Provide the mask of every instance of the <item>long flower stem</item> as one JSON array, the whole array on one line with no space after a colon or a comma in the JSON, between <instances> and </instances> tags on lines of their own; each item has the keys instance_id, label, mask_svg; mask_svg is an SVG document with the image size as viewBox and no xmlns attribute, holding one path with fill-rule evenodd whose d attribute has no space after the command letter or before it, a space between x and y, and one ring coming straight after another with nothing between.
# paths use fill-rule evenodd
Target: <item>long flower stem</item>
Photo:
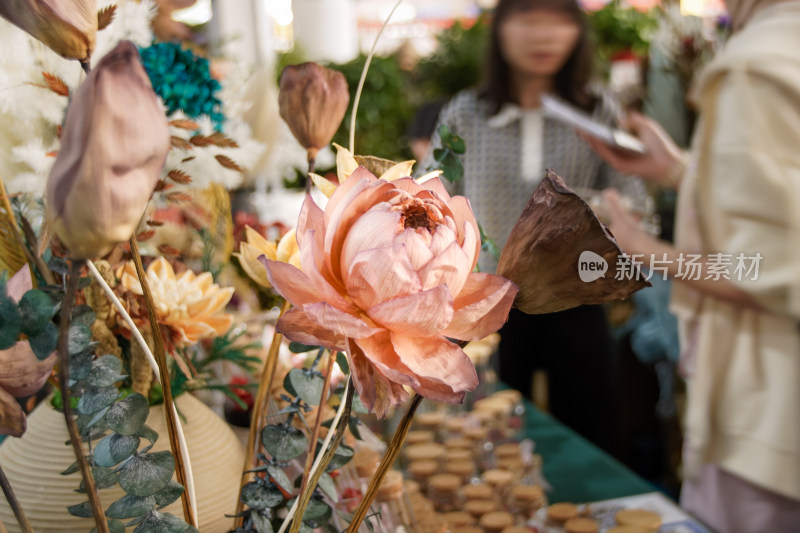
<instances>
[{"instance_id":1,"label":"long flower stem","mask_svg":"<svg viewBox=\"0 0 800 533\"><path fill-rule=\"evenodd\" d=\"M355 513L346 533L354 533L358 530L370 507L386 474L392 466L398 455L407 434L410 428L416 410L422 401L423 397L417 394L412 399L407 410L399 424L395 432L387 450L370 482L366 493L358 508Z\"/></svg>"},{"instance_id":2,"label":"long flower stem","mask_svg":"<svg viewBox=\"0 0 800 533\"><path fill-rule=\"evenodd\" d=\"M22 532L23 533L33 533L33 528L26 516L21 506L14 493L9 481L6 476L1 466L0 467L0 485L5 496L14 514Z\"/></svg>"},{"instance_id":3,"label":"long flower stem","mask_svg":"<svg viewBox=\"0 0 800 533\"><path fill-rule=\"evenodd\" d=\"M247 446L245 450L245 458L240 486L240 492L244 485L251 480L252 474L245 473L254 467L257 451L260 446L259 437L259 431L263 424L264 415L269 398L269 391L271 390L277 365L279 349L284 336L275 329L266 360L263 366L256 397L252 411ZM281 308L279 317L284 315L291 305L286 299ZM239 515L243 509L244 503L238 498L235 514ZM242 526L243 518L239 516L235 519L235 528Z\"/></svg>"},{"instance_id":4,"label":"long flower stem","mask_svg":"<svg viewBox=\"0 0 800 533\"><path fill-rule=\"evenodd\" d=\"M313 156L309 150L308 157L308 171L306 176L305 191L306 194L310 194L312 182L311 174L315 172L316 168L315 164L316 162L316 149Z\"/></svg>"},{"instance_id":5,"label":"long flower stem","mask_svg":"<svg viewBox=\"0 0 800 533\"><path fill-rule=\"evenodd\" d=\"M324 405L327 399L332 372L335 362L334 354L329 351L328 364L325 376L319 404L309 444L300 491L301 496L307 488L311 468L313 464L317 441L321 425Z\"/></svg>"},{"instance_id":6,"label":"long flower stem","mask_svg":"<svg viewBox=\"0 0 800 533\"><path fill-rule=\"evenodd\" d=\"M178 482L186 488L187 484L188 457L182 453L181 440L178 429L179 422L174 404L162 335L155 312L155 306L144 269L135 235L129 241L134 262L145 300L154 343L155 356L160 372L161 382L164 399L166 420L170 445L175 461L176 477ZM189 490L185 490L181 495L182 504L185 522L198 528L197 518L189 494Z\"/></svg>"},{"instance_id":7,"label":"long flower stem","mask_svg":"<svg viewBox=\"0 0 800 533\"><path fill-rule=\"evenodd\" d=\"M72 310L76 296L81 269L85 261L81 259L72 261L67 279L66 292L61 309L58 349L59 355L59 383L63 406L63 411L70 439L80 470L98 532L103 533L109 533L109 529L89 464L83 450L80 433L73 415L69 387L69 334Z\"/></svg>"},{"instance_id":8,"label":"long flower stem","mask_svg":"<svg viewBox=\"0 0 800 533\"><path fill-rule=\"evenodd\" d=\"M377 44L385 28L388 24L392 16L403 0L398 0L385 20L378 33L375 39L365 62L354 99L353 109L351 115L351 119L349 137L349 151L353 154L355 154L354 144L355 140L355 130L357 113L363 88L370 65L376 49Z\"/></svg>"},{"instance_id":9,"label":"long flower stem","mask_svg":"<svg viewBox=\"0 0 800 533\"><path fill-rule=\"evenodd\" d=\"M309 487L316 487L322 474L332 459L342 440L349 421L354 391L351 375L346 386L343 398L328 434L321 448L321 455L317 457L312 468L309 481ZM302 520L313 490L308 490L298 496L278 532L284 533L291 520L290 533L298 533L302 524Z\"/></svg>"},{"instance_id":10,"label":"long flower stem","mask_svg":"<svg viewBox=\"0 0 800 533\"><path fill-rule=\"evenodd\" d=\"M161 373L157 362L148 344L119 299L97 269L90 259L87 263L90 274L103 290L129 329L145 355L158 381L161 382ZM196 494L189 455L184 433L174 402L172 408L174 418L177 422L178 436L182 455L187 466L185 490L188 494L192 509L197 509Z\"/></svg>"}]
</instances>

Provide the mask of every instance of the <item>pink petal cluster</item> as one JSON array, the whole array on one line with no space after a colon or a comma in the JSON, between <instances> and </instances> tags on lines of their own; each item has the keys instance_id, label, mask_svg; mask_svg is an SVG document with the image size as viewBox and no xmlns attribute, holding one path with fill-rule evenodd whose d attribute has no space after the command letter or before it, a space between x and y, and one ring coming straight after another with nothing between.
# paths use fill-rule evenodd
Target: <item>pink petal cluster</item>
<instances>
[{"instance_id":1,"label":"pink petal cluster","mask_svg":"<svg viewBox=\"0 0 800 533\"><path fill-rule=\"evenodd\" d=\"M382 417L390 405L400 404L408 398L404 385L427 398L457 404L479 383L474 366L460 347L449 339L477 340L497 330L504 323L518 289L515 284L499 276L473 272L480 249L479 230L467 198L450 197L437 177L421 184L408 177L389 182L380 180L361 166L334 192L324 212L307 196L298 221L297 234L302 271L290 264L264 259L272 286L295 306L279 320L277 328L291 340L346 351L360 398L366 406Z\"/></svg>"}]
</instances>

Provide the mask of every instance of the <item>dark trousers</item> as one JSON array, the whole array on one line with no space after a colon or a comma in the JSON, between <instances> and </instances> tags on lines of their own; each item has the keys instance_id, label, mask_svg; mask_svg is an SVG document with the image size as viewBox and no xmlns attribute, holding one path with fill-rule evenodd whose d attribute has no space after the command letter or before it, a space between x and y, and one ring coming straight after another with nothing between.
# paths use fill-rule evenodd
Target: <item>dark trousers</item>
<instances>
[{"instance_id":1,"label":"dark trousers","mask_svg":"<svg viewBox=\"0 0 800 533\"><path fill-rule=\"evenodd\" d=\"M542 369L548 374L549 410L554 417L599 447L609 452L614 453L615 423L613 373L613 343L603 308L597 304L544 315L527 315L515 309L511 310L508 321L500 331L501 339L499 349L499 376L505 383L521 392L530 399L533 370Z\"/></svg>"}]
</instances>

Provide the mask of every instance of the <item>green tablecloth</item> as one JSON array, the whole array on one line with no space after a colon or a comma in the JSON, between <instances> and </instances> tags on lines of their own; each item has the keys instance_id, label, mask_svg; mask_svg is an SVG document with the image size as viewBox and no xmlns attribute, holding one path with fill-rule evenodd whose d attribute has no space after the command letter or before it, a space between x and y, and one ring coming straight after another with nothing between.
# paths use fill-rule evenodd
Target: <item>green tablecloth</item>
<instances>
[{"instance_id":1,"label":"green tablecloth","mask_svg":"<svg viewBox=\"0 0 800 533\"><path fill-rule=\"evenodd\" d=\"M549 501L590 502L656 491L655 487L641 478L605 452L596 447L549 415L540 411L530 403L525 402L526 416L524 431L524 437L533 439L535 443L535 452L543 457L543 475L553 488L548 494Z\"/></svg>"}]
</instances>

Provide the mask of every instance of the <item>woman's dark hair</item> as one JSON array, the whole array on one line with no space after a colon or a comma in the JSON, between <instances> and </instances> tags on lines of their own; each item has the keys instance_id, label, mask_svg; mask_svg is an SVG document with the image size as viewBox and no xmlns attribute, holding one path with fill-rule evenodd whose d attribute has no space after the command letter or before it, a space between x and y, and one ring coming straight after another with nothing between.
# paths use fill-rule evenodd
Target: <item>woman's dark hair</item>
<instances>
[{"instance_id":1,"label":"woman's dark hair","mask_svg":"<svg viewBox=\"0 0 800 533\"><path fill-rule=\"evenodd\" d=\"M503 104L516 101L511 91L511 80L510 67L503 56L500 40L500 28L507 19L515 14L535 9L543 9L561 12L571 16L580 29L579 37L572 53L554 79L554 89L561 98L583 109L591 109L595 102L589 93L587 87L592 74L592 52L589 40L588 21L576 0L500 0L495 8L491 23L488 52L484 68L484 80L479 93L481 97L491 103L493 113L499 111Z\"/></svg>"}]
</instances>

